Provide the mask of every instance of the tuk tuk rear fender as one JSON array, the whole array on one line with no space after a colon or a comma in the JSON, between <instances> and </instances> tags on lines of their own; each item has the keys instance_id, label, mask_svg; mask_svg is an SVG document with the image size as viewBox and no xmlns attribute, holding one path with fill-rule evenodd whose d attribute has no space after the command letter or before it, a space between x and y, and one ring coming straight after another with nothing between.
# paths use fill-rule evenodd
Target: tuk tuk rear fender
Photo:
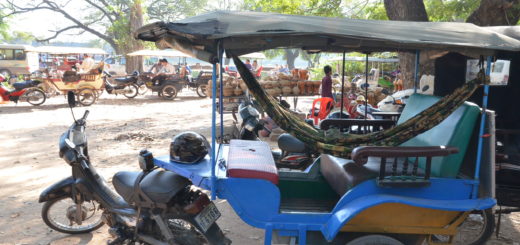
<instances>
[{"instance_id":1,"label":"tuk tuk rear fender","mask_svg":"<svg viewBox=\"0 0 520 245\"><path fill-rule=\"evenodd\" d=\"M362 183L351 190L344 195L333 210L330 218L322 228L321 230L325 238L330 241L336 236L339 231L347 222L366 209L379 205L387 203L398 203L417 207L449 211L461 211L484 210L492 207L496 204L496 200L490 197L484 197L472 199L470 198L474 181L470 180L436 178L438 179L431 179L431 186L420 188L384 188L378 187L375 180L369 180Z\"/></svg>"}]
</instances>

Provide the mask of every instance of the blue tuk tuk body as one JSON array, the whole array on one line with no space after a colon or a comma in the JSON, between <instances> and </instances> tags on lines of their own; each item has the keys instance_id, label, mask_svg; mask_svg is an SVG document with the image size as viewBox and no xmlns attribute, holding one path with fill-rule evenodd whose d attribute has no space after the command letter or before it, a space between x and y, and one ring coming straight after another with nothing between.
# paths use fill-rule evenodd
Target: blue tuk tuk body
<instances>
[{"instance_id":1,"label":"blue tuk tuk body","mask_svg":"<svg viewBox=\"0 0 520 245\"><path fill-rule=\"evenodd\" d=\"M440 124L393 149L392 154L376 158L370 155L385 147L364 148L366 162L352 161L323 154L304 171L296 172L276 168L268 145L257 141L233 141L229 144L216 145L217 130L216 126L217 96L212 97L212 152L203 161L190 165L171 162L168 156L154 158L155 165L189 178L195 185L211 191L212 196L227 200L240 218L248 224L265 230L265 244L271 244L273 237L296 237L299 244L306 244L310 232L321 233L325 241L332 241L341 233L419 235L431 242L432 235L455 236L458 227L473 211L490 209L495 205L494 192L494 114L486 110L488 85L484 85L483 109L473 104L465 103ZM416 77L418 73L419 50L461 50L489 55L498 50L518 51L520 43L469 24L458 23L451 25L445 23L393 22L341 19L337 18L294 16L266 13L217 11L176 22L151 24L140 29L137 37L143 40L156 42L159 48L178 48L213 64L212 94L217 95L217 63L223 64L223 52L237 56L252 52L281 47L305 49L314 52L340 52L417 51ZM398 124L419 113L440 99L432 96L414 95L408 101ZM410 147L430 147L427 154L409 152ZM221 113L219 135L223 135L223 118ZM220 102L222 97L223 83L220 75Z\"/></svg>"},{"instance_id":2,"label":"blue tuk tuk body","mask_svg":"<svg viewBox=\"0 0 520 245\"><path fill-rule=\"evenodd\" d=\"M339 173L344 162L340 159L324 154L303 172L295 173L278 170L278 180L274 181L263 173L265 167L273 166L272 158L261 155L263 146L270 152L268 144L256 141L241 141L239 145L246 149L252 149L247 157L252 158L255 166L241 177L230 176L229 163L236 154L229 154L234 142L229 145L217 145L215 149L215 166L208 156L198 164L188 165L170 161L169 156L156 157L154 161L156 166L172 171L191 179L194 184L204 189L212 190L218 198L227 200L241 219L250 225L265 230L265 244L271 244L274 231L279 236L297 237L299 244L306 244L307 232L312 231L320 231L325 240L332 241L339 232L354 232L452 236L456 234L457 228L471 211L492 208L496 202L492 195L492 152L493 137L485 138L484 157L489 160L481 165L480 180L464 174L465 168L476 163L469 156L474 154L476 144L470 144L470 138L478 128L477 117L480 111L474 104L466 103L441 124L422 135L427 140L419 138L410 140L407 144L417 144L412 141L423 141L423 146L428 146L427 139L431 139L430 145L442 140L446 143L461 142L458 153L454 155L432 160L432 177L427 185L400 187L391 187L383 185L377 176L372 176L342 191L343 182L333 183L339 176L330 176L330 170ZM302 194L308 198L299 200L312 200L314 195L321 195L327 188L338 195L336 199L332 198L333 205L328 209L314 210L307 208L309 203L297 203L291 207L290 202L298 198L285 198L294 194L302 183L309 183L308 195ZM418 113L438 99L432 96L416 95L411 98L413 105L403 112L403 121L414 112ZM486 132L492 132L493 123L491 113ZM322 190L312 190L312 185L322 185ZM479 196L474 196L474 188L480 188ZM215 176L214 187L211 177ZM293 187L288 182L296 183ZM256 160L264 159L264 163Z\"/></svg>"}]
</instances>

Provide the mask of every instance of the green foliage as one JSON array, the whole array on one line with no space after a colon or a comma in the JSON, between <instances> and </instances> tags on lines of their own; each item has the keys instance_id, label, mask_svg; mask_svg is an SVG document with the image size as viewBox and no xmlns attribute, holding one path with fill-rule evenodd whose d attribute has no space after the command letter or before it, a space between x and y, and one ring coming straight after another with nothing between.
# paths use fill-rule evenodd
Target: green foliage
<instances>
[{"instance_id":1,"label":"green foliage","mask_svg":"<svg viewBox=\"0 0 520 245\"><path fill-rule=\"evenodd\" d=\"M244 5L245 9L264 12L273 12L285 14L302 15L326 16L333 17L338 17L343 16L341 9L341 0L271 0L244 0Z\"/></svg>"},{"instance_id":2,"label":"green foliage","mask_svg":"<svg viewBox=\"0 0 520 245\"><path fill-rule=\"evenodd\" d=\"M148 16L152 19L164 21L172 21L196 15L204 11L204 7L207 5L208 0L175 0L171 1L159 0L154 0L147 6L147 10Z\"/></svg>"},{"instance_id":3,"label":"green foliage","mask_svg":"<svg viewBox=\"0 0 520 245\"><path fill-rule=\"evenodd\" d=\"M434 22L441 21L453 21L464 22L473 11L479 7L480 0L466 0L462 1L458 0L426 0L424 1L427 12L429 16L429 20Z\"/></svg>"},{"instance_id":4,"label":"green foliage","mask_svg":"<svg viewBox=\"0 0 520 245\"><path fill-rule=\"evenodd\" d=\"M9 27L5 18L4 19L4 14L0 8L0 38L4 40L8 38L8 31ZM0 6L1 8L1 4Z\"/></svg>"}]
</instances>

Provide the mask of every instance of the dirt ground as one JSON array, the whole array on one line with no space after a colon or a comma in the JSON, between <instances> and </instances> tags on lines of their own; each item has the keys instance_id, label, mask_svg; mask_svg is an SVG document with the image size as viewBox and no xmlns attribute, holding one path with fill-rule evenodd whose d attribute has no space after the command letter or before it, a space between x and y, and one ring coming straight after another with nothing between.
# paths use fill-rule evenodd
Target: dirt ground
<instances>
[{"instance_id":1,"label":"dirt ground","mask_svg":"<svg viewBox=\"0 0 520 245\"><path fill-rule=\"evenodd\" d=\"M0 133L2 137L0 147L0 244L105 244L109 238L106 226L90 234L78 235L67 235L49 229L40 218L41 204L37 202L40 192L57 181L70 175L70 168L58 155L58 138L73 121L64 96L58 96L48 100L43 106L35 107L23 102L16 105L12 103L0 104ZM175 101L160 100L156 95L149 94L130 100L123 97L104 94L96 104L87 108L81 107L73 109L78 117L87 109L91 111L88 121L89 153L99 173L110 182L114 173L123 170L138 170L137 155L140 149L146 148L152 151L156 156L168 154L169 142L174 135L185 130L191 130L210 136L211 105L209 99L202 99L190 91L184 91ZM263 230L253 228L244 223L224 200L216 200L223 217L217 222L234 244L263 244ZM498 239L494 238L487 244L520 244L520 214L503 215L502 222L502 230ZM230 125L233 119L227 114L225 124ZM302 100L299 104L307 103Z\"/></svg>"}]
</instances>

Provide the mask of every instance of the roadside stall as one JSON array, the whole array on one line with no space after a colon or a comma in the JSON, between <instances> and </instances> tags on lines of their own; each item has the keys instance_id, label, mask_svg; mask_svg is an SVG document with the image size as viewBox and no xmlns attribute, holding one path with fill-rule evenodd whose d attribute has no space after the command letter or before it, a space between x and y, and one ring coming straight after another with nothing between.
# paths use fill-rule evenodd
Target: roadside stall
<instances>
[{"instance_id":1,"label":"roadside stall","mask_svg":"<svg viewBox=\"0 0 520 245\"><path fill-rule=\"evenodd\" d=\"M213 96L211 149L207 158L187 165L167 156L156 157L153 161L155 165L189 178L196 185L211 191L212 198L226 199L242 220L251 225L265 230L264 244L283 241L289 244L301 244L332 241L350 244L412 244L424 242L452 244L457 239L464 244L483 244L492 233L494 224L492 209L496 202L494 198L494 130L495 126L494 113L486 108L492 57L499 51L520 51L520 41L467 23L449 23L357 20L308 16L295 16L265 13L218 11L170 23L160 22L145 26L137 31L137 39L155 42L159 48L175 48L213 64L212 95L220 88L219 99L221 104L224 84L221 70L217 70L217 63L223 64L223 52L233 58L239 72L250 93L275 122L310 148L321 153L320 157L306 169L297 173L276 168L269 145L262 142L234 140L229 144L217 144L216 137L223 132L223 116L219 116L221 129L216 128L217 96ZM361 135L342 133L334 129L322 130L310 126L281 106L275 98L267 93L238 57L243 54L280 47L301 48L309 52L414 52L419 55L422 50L439 50L471 53L479 57L488 56L486 66L480 61L480 71L476 78L461 85L442 98L416 94L411 97L396 126L382 131ZM191 224L203 234L222 215L209 203L198 220ZM465 221L473 214L482 216L482 225L469 234L463 234ZM484 88L482 108L466 102L480 86Z\"/></svg>"}]
</instances>

